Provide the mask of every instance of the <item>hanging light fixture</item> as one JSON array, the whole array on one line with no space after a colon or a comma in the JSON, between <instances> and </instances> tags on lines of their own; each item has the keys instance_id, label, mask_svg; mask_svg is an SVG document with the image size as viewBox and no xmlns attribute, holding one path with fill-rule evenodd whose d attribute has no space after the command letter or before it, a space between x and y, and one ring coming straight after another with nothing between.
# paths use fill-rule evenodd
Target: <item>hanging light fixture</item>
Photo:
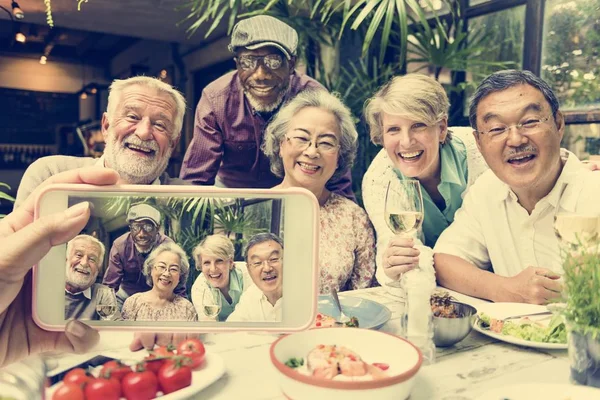
<instances>
[{"instance_id":1,"label":"hanging light fixture","mask_svg":"<svg viewBox=\"0 0 600 400\"><path fill-rule=\"evenodd\" d=\"M41 63L39 64L45 65L47 62L47 56L43 55L42 55L39 62Z\"/></svg>"},{"instance_id":2,"label":"hanging light fixture","mask_svg":"<svg viewBox=\"0 0 600 400\"><path fill-rule=\"evenodd\" d=\"M25 15L21 8L20 8L18 3L16 1L12 1L11 5L12 9L12 13L15 18L20 20L23 19L24 19Z\"/></svg>"}]
</instances>

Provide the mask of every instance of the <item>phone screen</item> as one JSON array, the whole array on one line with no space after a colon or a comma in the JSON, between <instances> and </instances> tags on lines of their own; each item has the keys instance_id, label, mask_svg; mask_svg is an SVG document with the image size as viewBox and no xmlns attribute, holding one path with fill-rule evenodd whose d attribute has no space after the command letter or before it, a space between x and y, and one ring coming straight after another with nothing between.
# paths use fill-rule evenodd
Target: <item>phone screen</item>
<instances>
[{"instance_id":1,"label":"phone screen","mask_svg":"<svg viewBox=\"0 0 600 400\"><path fill-rule=\"evenodd\" d=\"M286 225L298 218L287 211L289 198L285 196L251 195L198 195L170 193L113 193L72 191L63 193L67 208L86 201L91 204L91 217L80 233L66 244L62 252L53 251L46 263L53 265L54 273L51 278L46 267L38 269L49 278L61 285L62 301L54 304L64 310L61 320L77 319L90 322L94 325L129 326L150 323L163 323L170 326L224 325L254 323L264 327L284 321L285 298L310 305L314 294L314 277L310 275L314 249L312 234L300 241L303 229L286 229ZM299 282L306 282L304 289L296 289L308 298L304 299L290 293ZM289 275L295 282L284 282L283 265L291 265ZM38 307L44 302L39 297L50 295L38 289ZM312 218L309 214L305 225L310 226ZM60 198L55 192L53 204Z\"/></svg>"}]
</instances>

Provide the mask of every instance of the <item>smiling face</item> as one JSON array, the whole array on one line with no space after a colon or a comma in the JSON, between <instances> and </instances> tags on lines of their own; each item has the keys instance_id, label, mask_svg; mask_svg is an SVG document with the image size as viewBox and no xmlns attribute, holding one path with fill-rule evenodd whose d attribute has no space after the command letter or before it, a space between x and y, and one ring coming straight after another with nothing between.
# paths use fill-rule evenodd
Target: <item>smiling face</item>
<instances>
[{"instance_id":1,"label":"smiling face","mask_svg":"<svg viewBox=\"0 0 600 400\"><path fill-rule=\"evenodd\" d=\"M246 95L251 104L256 110L265 112L272 111L279 106L288 90L290 82L290 76L294 68L295 62L293 57L290 61L277 49L271 46L268 46L253 50L243 49L239 50L236 55L236 62L239 78ZM248 68L253 62L257 63L255 68ZM281 60L279 67L275 68L279 63L270 60ZM265 65L270 64L272 69ZM267 57L267 62L263 57Z\"/></svg>"},{"instance_id":2,"label":"smiling face","mask_svg":"<svg viewBox=\"0 0 600 400\"><path fill-rule=\"evenodd\" d=\"M151 271L151 275L153 286L156 290L168 292L172 293L179 283L181 271L179 254L178 255L169 251L164 251L155 258L153 267Z\"/></svg>"},{"instance_id":3,"label":"smiling face","mask_svg":"<svg viewBox=\"0 0 600 400\"><path fill-rule=\"evenodd\" d=\"M330 112L314 107L304 107L290 120L289 129L280 146L280 153L285 171L284 182L288 186L303 187L314 192L321 191L337 169L339 152L339 144L341 136L340 128L336 117ZM301 150L298 146L307 144L311 142L307 149ZM333 146L333 151L325 151ZM316 143L319 148L314 148Z\"/></svg>"},{"instance_id":4,"label":"smiling face","mask_svg":"<svg viewBox=\"0 0 600 400\"><path fill-rule=\"evenodd\" d=\"M270 240L255 245L248 249L247 266L249 273L254 283L267 297L280 298L282 293L283 279L282 275L283 259L283 249L277 242Z\"/></svg>"},{"instance_id":5,"label":"smiling face","mask_svg":"<svg viewBox=\"0 0 600 400\"><path fill-rule=\"evenodd\" d=\"M66 279L67 289L72 292L82 291L93 285L99 272L99 265L102 261L100 259L101 249L94 243L85 239L76 239L72 244L71 252L67 255L66 268Z\"/></svg>"},{"instance_id":6,"label":"smiling face","mask_svg":"<svg viewBox=\"0 0 600 400\"><path fill-rule=\"evenodd\" d=\"M106 144L105 152L106 166L115 169L126 183L135 184L151 183L164 172L176 142L173 138L176 103L169 95L148 87L137 85L133 85L125 88L118 99L119 103L116 108L115 115L109 116L105 113L102 120L102 131Z\"/></svg>"},{"instance_id":7,"label":"smiling face","mask_svg":"<svg viewBox=\"0 0 600 400\"><path fill-rule=\"evenodd\" d=\"M217 256L206 254L200 254L200 264L204 275L207 281L214 287L219 289L228 287L229 283L229 272L234 266L233 260L226 260Z\"/></svg>"},{"instance_id":8,"label":"smiling face","mask_svg":"<svg viewBox=\"0 0 600 400\"><path fill-rule=\"evenodd\" d=\"M143 219L130 222L130 230L132 239L138 252L145 254L150 252L157 242L158 238L158 228L152 220L146 219Z\"/></svg>"},{"instance_id":9,"label":"smiling face","mask_svg":"<svg viewBox=\"0 0 600 400\"><path fill-rule=\"evenodd\" d=\"M559 111L555 121L550 105L540 91L529 85L523 84L490 94L481 100L477 107L477 130L487 132L509 126L507 133L493 137L490 133L475 133L478 146L484 158L494 173L514 190L525 189L529 190L538 187L553 187L561 166L560 151L560 144L564 131L564 119ZM513 125L538 120L544 120L549 116L548 120L531 129L511 127Z\"/></svg>"},{"instance_id":10,"label":"smiling face","mask_svg":"<svg viewBox=\"0 0 600 400\"><path fill-rule=\"evenodd\" d=\"M439 145L445 140L447 133L447 123L445 119L433 125L403 117L389 114L382 112L383 143L389 158L405 177L422 180L431 178L439 173Z\"/></svg>"}]
</instances>

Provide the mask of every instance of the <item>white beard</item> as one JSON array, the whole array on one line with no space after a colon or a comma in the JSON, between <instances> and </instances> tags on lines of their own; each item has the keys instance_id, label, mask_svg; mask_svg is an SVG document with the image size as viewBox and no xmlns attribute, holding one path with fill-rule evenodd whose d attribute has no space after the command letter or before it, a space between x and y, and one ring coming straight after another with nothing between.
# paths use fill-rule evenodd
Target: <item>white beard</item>
<instances>
[{"instance_id":1,"label":"white beard","mask_svg":"<svg viewBox=\"0 0 600 400\"><path fill-rule=\"evenodd\" d=\"M142 141L134 135L131 135L118 144L116 135L109 130L109 135L104 152L104 156L107 162L107 166L117 171L122 179L129 184L149 184L153 182L165 171L174 147L169 146L162 159L158 159L159 146L155 140L149 141ZM148 147L155 151L153 158L141 157L137 157L125 147L125 143L132 143L138 145L143 144L144 147Z\"/></svg>"},{"instance_id":2,"label":"white beard","mask_svg":"<svg viewBox=\"0 0 600 400\"><path fill-rule=\"evenodd\" d=\"M280 93L275 101L271 104L265 104L260 100L252 95L249 91L244 91L245 94L250 104L255 111L262 112L271 112L277 109L281 104L288 90L285 90Z\"/></svg>"},{"instance_id":3,"label":"white beard","mask_svg":"<svg viewBox=\"0 0 600 400\"><path fill-rule=\"evenodd\" d=\"M77 272L71 267L69 261L66 264L66 276L65 280L67 284L82 291L92 286L96 279L98 272L97 270L95 274L85 275ZM79 268L85 269L90 273L92 268L79 266Z\"/></svg>"}]
</instances>

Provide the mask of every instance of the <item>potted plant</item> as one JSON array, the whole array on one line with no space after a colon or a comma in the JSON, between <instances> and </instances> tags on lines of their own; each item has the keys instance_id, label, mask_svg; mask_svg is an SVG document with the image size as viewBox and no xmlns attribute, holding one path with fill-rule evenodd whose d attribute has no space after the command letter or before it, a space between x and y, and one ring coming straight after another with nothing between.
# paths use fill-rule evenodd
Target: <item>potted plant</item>
<instances>
[{"instance_id":1,"label":"potted plant","mask_svg":"<svg viewBox=\"0 0 600 400\"><path fill-rule=\"evenodd\" d=\"M568 332L568 340L571 375L572 380L576 383L600 388L600 242L599 231L600 217L572 216L557 216L555 224L557 235L561 240L562 244L564 278L564 298L565 304L562 312L565 318Z\"/></svg>"}]
</instances>

